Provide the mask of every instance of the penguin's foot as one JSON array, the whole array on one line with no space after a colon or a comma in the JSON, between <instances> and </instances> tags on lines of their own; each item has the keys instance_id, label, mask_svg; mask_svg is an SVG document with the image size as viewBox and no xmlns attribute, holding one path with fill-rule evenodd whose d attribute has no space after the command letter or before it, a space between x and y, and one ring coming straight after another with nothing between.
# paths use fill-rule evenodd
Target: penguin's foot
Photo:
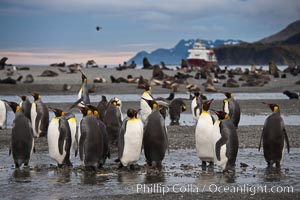
<instances>
[{"instance_id":1,"label":"penguin's foot","mask_svg":"<svg viewBox=\"0 0 300 200\"><path fill-rule=\"evenodd\" d=\"M123 167L123 163L122 165L121 161L118 167L118 169L122 169Z\"/></svg>"},{"instance_id":2,"label":"penguin's foot","mask_svg":"<svg viewBox=\"0 0 300 200\"><path fill-rule=\"evenodd\" d=\"M128 167L130 167L130 170L135 170L135 168L134 164L132 164Z\"/></svg>"},{"instance_id":3,"label":"penguin's foot","mask_svg":"<svg viewBox=\"0 0 300 200\"><path fill-rule=\"evenodd\" d=\"M207 166L206 161L202 161L202 170L205 171Z\"/></svg>"},{"instance_id":4,"label":"penguin's foot","mask_svg":"<svg viewBox=\"0 0 300 200\"><path fill-rule=\"evenodd\" d=\"M209 167L212 168L214 167L214 162L212 161L210 162L209 163Z\"/></svg>"},{"instance_id":5,"label":"penguin's foot","mask_svg":"<svg viewBox=\"0 0 300 200\"><path fill-rule=\"evenodd\" d=\"M281 161L277 161L275 162L276 168L280 168L281 167L280 162Z\"/></svg>"}]
</instances>

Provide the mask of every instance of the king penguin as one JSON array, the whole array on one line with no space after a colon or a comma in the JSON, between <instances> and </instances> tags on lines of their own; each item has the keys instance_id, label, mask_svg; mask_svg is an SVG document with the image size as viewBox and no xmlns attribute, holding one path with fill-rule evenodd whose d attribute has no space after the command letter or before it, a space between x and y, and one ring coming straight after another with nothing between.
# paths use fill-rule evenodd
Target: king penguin
<instances>
[{"instance_id":1,"label":"king penguin","mask_svg":"<svg viewBox=\"0 0 300 200\"><path fill-rule=\"evenodd\" d=\"M78 107L84 116L80 122L80 129L78 137L79 143L79 151L80 159L83 163L85 167L89 168L94 169L97 167L101 167L102 163L103 155L103 138L102 138L100 133L101 131L98 124L98 120L93 114L92 110L86 107Z\"/></svg>"},{"instance_id":2,"label":"king penguin","mask_svg":"<svg viewBox=\"0 0 300 200\"><path fill-rule=\"evenodd\" d=\"M3 129L5 125L5 129L6 128L7 114L7 109L6 105L4 101L0 100L0 129Z\"/></svg>"},{"instance_id":3,"label":"king penguin","mask_svg":"<svg viewBox=\"0 0 300 200\"><path fill-rule=\"evenodd\" d=\"M121 107L121 102L120 100L116 98L112 98L109 102L104 116L104 121L103 121L106 127L110 143L117 146L118 136L119 138L119 132L122 125L122 116Z\"/></svg>"},{"instance_id":4,"label":"king penguin","mask_svg":"<svg viewBox=\"0 0 300 200\"><path fill-rule=\"evenodd\" d=\"M65 116L65 117L67 120L70 128L71 134L71 151L74 151L75 155L75 157L77 156L78 148L77 139L76 141L77 131L77 122L76 118L74 114L69 112L64 112ZM70 157L71 159L72 155L70 152Z\"/></svg>"},{"instance_id":5,"label":"king penguin","mask_svg":"<svg viewBox=\"0 0 300 200\"><path fill-rule=\"evenodd\" d=\"M12 153L16 169L17 168L18 168L23 164L25 165L23 166L28 166L32 153L34 150L34 137L31 124L29 119L25 116L20 107L17 103L13 102L7 102L7 104L11 107L15 114L15 118L13 124L11 135L11 138L9 155Z\"/></svg>"},{"instance_id":6,"label":"king penguin","mask_svg":"<svg viewBox=\"0 0 300 200\"><path fill-rule=\"evenodd\" d=\"M161 163L165 156L165 154L168 148L168 143L167 130L165 124L165 120L163 116L161 114L157 104L154 100L145 100L153 110L145 122L144 131L143 144L144 148L144 152L148 166L157 167L160 171L162 167Z\"/></svg>"},{"instance_id":7,"label":"king penguin","mask_svg":"<svg viewBox=\"0 0 300 200\"><path fill-rule=\"evenodd\" d=\"M18 96L21 98L21 102L20 105L21 109L26 117L30 120L31 120L31 107L32 105L30 101L27 96Z\"/></svg>"},{"instance_id":8,"label":"king penguin","mask_svg":"<svg viewBox=\"0 0 300 200\"><path fill-rule=\"evenodd\" d=\"M213 99L203 102L201 110L202 110L197 122L195 133L196 147L197 153L202 162L202 168L205 169L207 163L208 161L213 168L214 155L213 142L213 137L212 133L214 120L213 119L213 118L208 111L212 102L213 102Z\"/></svg>"},{"instance_id":9,"label":"king penguin","mask_svg":"<svg viewBox=\"0 0 300 200\"><path fill-rule=\"evenodd\" d=\"M128 108L127 115L128 118L124 120L119 134L118 147L118 157L120 161L121 162L120 167L125 166L125 167L129 165L132 169L134 163L139 160L141 151L142 150L143 134L143 124L140 118L137 117L139 110L129 109Z\"/></svg>"},{"instance_id":10,"label":"king penguin","mask_svg":"<svg viewBox=\"0 0 300 200\"><path fill-rule=\"evenodd\" d=\"M90 104L89 91L88 93L87 80L88 82L87 78L84 73L80 70L79 71L81 74L82 81L82 85L78 93L78 99L70 108L70 109L75 107L76 106L85 107L83 106L88 105Z\"/></svg>"},{"instance_id":11,"label":"king penguin","mask_svg":"<svg viewBox=\"0 0 300 200\"><path fill-rule=\"evenodd\" d=\"M260 150L261 145L261 141L263 141L263 149L265 160L267 161L268 167L270 167L275 163L278 168L280 167L280 162L282 161L285 147L287 148L288 154L290 149L289 142L285 127L284 122L280 114L280 110L278 105L276 104L268 104L271 109L273 113L270 116L269 115L265 121L258 149Z\"/></svg>"},{"instance_id":12,"label":"king penguin","mask_svg":"<svg viewBox=\"0 0 300 200\"><path fill-rule=\"evenodd\" d=\"M225 92L224 94L227 98L223 100L223 111L229 114L230 118L235 126L237 129L240 119L241 112L240 107L237 101L233 98L233 94L228 92Z\"/></svg>"},{"instance_id":13,"label":"king penguin","mask_svg":"<svg viewBox=\"0 0 300 200\"><path fill-rule=\"evenodd\" d=\"M101 137L103 141L103 156L100 164L99 165L100 167L104 165L106 161L107 158L110 158L110 154L109 141L108 135L105 124L99 118L100 113L99 112L98 108L94 106L90 105L86 107L88 107L92 111L94 115L98 120L98 125L100 129L100 131ZM103 112L105 111L100 111Z\"/></svg>"},{"instance_id":14,"label":"king penguin","mask_svg":"<svg viewBox=\"0 0 300 200\"><path fill-rule=\"evenodd\" d=\"M32 93L32 95L34 98L34 102L32 103L31 112L31 119L34 135L35 137L46 136L48 128L49 122L49 112L47 107L42 101L40 95L36 93Z\"/></svg>"},{"instance_id":15,"label":"king penguin","mask_svg":"<svg viewBox=\"0 0 300 200\"><path fill-rule=\"evenodd\" d=\"M196 121L198 119L202 111L202 98L200 96L200 92L196 92L195 91L194 96L191 103L191 108L193 117Z\"/></svg>"},{"instance_id":16,"label":"king penguin","mask_svg":"<svg viewBox=\"0 0 300 200\"><path fill-rule=\"evenodd\" d=\"M141 97L140 104L140 109L141 109L140 113L142 121L145 123L146 120L149 115L151 114L152 110L148 103L147 104L146 100L154 100L153 96L151 94L151 86L149 84L145 83L144 87L144 91Z\"/></svg>"},{"instance_id":17,"label":"king penguin","mask_svg":"<svg viewBox=\"0 0 300 200\"><path fill-rule=\"evenodd\" d=\"M47 137L48 140L49 154L50 157L57 162L59 167L62 167L63 165L72 166L71 162L70 161L70 152L72 143L72 139L71 132L68 121L67 120L63 111L59 109L51 108L50 108L53 112L55 115L51 121L49 125Z\"/></svg>"},{"instance_id":18,"label":"king penguin","mask_svg":"<svg viewBox=\"0 0 300 200\"><path fill-rule=\"evenodd\" d=\"M180 115L182 112L186 111L187 108L185 103L184 102L181 98L177 98L173 100L172 100L169 106L169 110L170 118L171 122L170 125L179 125Z\"/></svg>"},{"instance_id":19,"label":"king penguin","mask_svg":"<svg viewBox=\"0 0 300 200\"><path fill-rule=\"evenodd\" d=\"M215 122L213 128L212 132L213 136L214 151L214 161L218 166L222 168L223 172L234 172L235 170L235 164L239 146L238 138L237 134L236 129L233 123L230 119L229 116L230 115L223 111L214 111L218 118Z\"/></svg>"}]
</instances>

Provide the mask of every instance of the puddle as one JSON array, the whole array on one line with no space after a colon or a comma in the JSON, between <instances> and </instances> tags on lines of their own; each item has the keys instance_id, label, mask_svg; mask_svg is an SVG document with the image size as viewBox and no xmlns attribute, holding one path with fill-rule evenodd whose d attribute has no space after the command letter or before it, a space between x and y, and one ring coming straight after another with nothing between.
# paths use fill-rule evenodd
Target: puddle
<instances>
[{"instance_id":1,"label":"puddle","mask_svg":"<svg viewBox=\"0 0 300 200\"><path fill-rule=\"evenodd\" d=\"M117 156L115 155L109 160L104 169L93 172L88 172L80 169L80 165L79 158L72 158L73 165L73 169L59 169L49 164L54 164L46 152L38 152L33 155L30 163L31 169L26 169L16 170L12 168L13 163L12 157L8 157L8 150L0 149L0 183L1 191L6 191L0 194L0 198L14 198L19 199L29 197L32 199L55 199L85 197L85 198L111 194L120 194L147 193L152 188L157 188L156 193L163 193L157 189L168 188L171 192L173 188L179 193L181 187L188 192L188 188L195 190L213 192L216 186L244 187L248 188L258 186L270 188L273 186L283 187L292 186L294 192L300 192L300 148L292 148L290 154L286 154L283 160L281 169L279 170L266 168L266 164L262 152L258 152L257 149L239 149L237 161L236 174L233 176L224 175L218 167L214 167L214 170L207 172L201 170L200 161L194 149L180 150L172 150L162 163L164 167L162 172L149 171L144 165L145 164L144 157L142 156L135 171L123 170L116 170L117 165L112 161ZM247 168L240 168L240 162L248 164ZM143 186L145 190L141 189Z\"/></svg>"}]
</instances>

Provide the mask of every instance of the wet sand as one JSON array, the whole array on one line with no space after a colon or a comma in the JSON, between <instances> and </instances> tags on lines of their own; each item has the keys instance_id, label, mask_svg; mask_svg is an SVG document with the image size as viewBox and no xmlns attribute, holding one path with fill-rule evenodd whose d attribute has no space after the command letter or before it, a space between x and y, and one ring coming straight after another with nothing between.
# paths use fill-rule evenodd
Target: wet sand
<instances>
[{"instance_id":1,"label":"wet sand","mask_svg":"<svg viewBox=\"0 0 300 200\"><path fill-rule=\"evenodd\" d=\"M30 67L31 71L22 71L12 77L15 78L19 75L25 75L30 73L34 75L35 82L31 84L18 83L17 85L8 85L0 84L0 95L28 95L32 92L37 92L43 95L72 95L77 94L80 86L81 79L79 73L73 74L60 73L56 67L49 67L48 69L58 72L60 76L54 77L37 77L47 68L37 67ZM299 199L299 193L278 193L274 194L270 193L260 193L252 196L248 194L222 193L211 193L207 192L195 193L168 193L164 195L160 194L134 194L114 195L112 191L111 195L105 195L100 197L104 199L151 199L155 198L160 199L209 199L218 199L222 198L229 199L247 199L251 198L260 199ZM130 84L124 83L116 84L110 83L109 76L113 75L117 77L121 76L125 77L130 74L134 76L138 76L142 74L145 78L150 79L152 75L152 70L131 70L117 71L114 69L83 69L89 79L89 85L92 85L92 79L96 77L102 77L107 79L109 83L95 83L96 87L96 94L141 94L142 90L137 88L137 84ZM279 104L283 115L300 115L300 100L290 100L286 99L276 100L265 100L238 100L241 106L243 114L254 115L264 114L268 115L272 112L264 105L260 101L265 101ZM294 91L299 91L299 85L294 84L300 77L287 74L288 79L276 79L272 78L271 82L263 87L222 88L222 82L215 85L219 91L246 92L252 93L259 92L281 92L287 89ZM170 150L195 149L195 139L194 141L195 126L168 126L168 131ZM262 126L240 126L238 129L240 148L257 148L262 130ZM300 148L299 121L299 126L286 126L287 132L290 139L290 144L292 148ZM8 151L10 136L10 129L6 130L0 130L0 152ZM46 156L48 149L46 138L40 138L36 140L36 151ZM123 102L122 112L126 112L127 108L137 108L139 105L138 101ZM153 86L153 96L169 93L170 91L159 86ZM70 106L70 103L50 103L46 105L64 109ZM202 84L207 80L199 80L189 79L190 82L195 83L204 91ZM221 109L221 100L216 100L212 105L212 109ZM62 89L65 83L72 85L71 91L64 92ZM179 93L184 94L187 92L183 84L180 88ZM186 113L191 113L190 108L190 100L185 100L188 107ZM88 194L89 199L94 199L99 198L99 195ZM176 71L164 71L169 75L173 75L177 73ZM0 71L0 78L4 77L3 72L5 71ZM86 197L71 197L75 199L83 199ZM101 191L101 187L96 183L95 184ZM6 194L2 194L0 197L5 198ZM92 103L97 106L97 101ZM11 165L14 165L11 157ZM50 166L46 162L44 166ZM0 185L6 184L2 181ZM69 186L72 187L80 187L81 186ZM115 169L115 163L112 168ZM5 171L9 169L0 169Z\"/></svg>"}]
</instances>

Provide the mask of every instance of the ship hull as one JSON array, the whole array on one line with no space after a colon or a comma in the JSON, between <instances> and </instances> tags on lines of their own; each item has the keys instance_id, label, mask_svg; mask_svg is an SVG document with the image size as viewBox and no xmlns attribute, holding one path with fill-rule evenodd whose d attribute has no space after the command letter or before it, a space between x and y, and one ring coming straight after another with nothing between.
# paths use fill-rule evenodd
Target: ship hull
<instances>
[{"instance_id":1,"label":"ship hull","mask_svg":"<svg viewBox=\"0 0 300 200\"><path fill-rule=\"evenodd\" d=\"M203 59L189 58L191 59L187 59L189 66L200 67L204 67L214 65L218 63L211 61L207 61Z\"/></svg>"}]
</instances>

